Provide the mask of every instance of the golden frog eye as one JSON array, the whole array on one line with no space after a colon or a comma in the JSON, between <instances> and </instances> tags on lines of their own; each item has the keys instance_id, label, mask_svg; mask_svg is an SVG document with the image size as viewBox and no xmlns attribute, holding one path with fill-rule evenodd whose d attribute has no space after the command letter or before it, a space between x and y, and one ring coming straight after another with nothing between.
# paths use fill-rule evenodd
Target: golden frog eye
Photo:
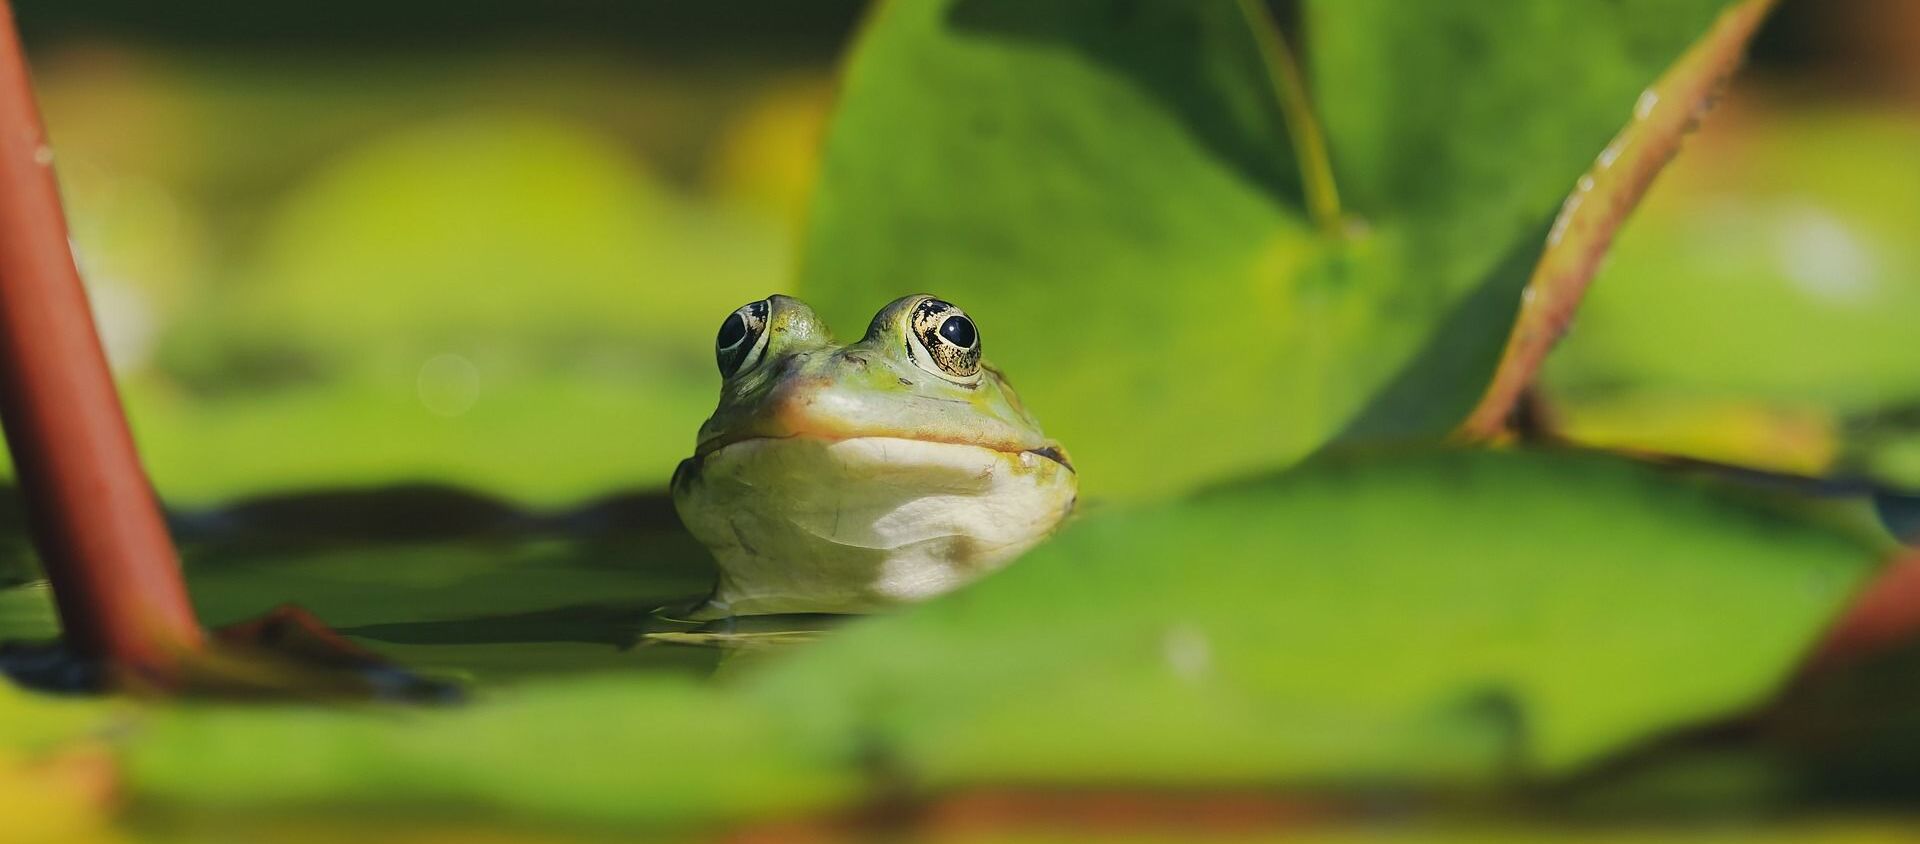
<instances>
[{"instance_id":1,"label":"golden frog eye","mask_svg":"<svg viewBox=\"0 0 1920 844\"><path fill-rule=\"evenodd\" d=\"M764 299L744 305L729 315L723 322L716 337L716 361L724 379L751 368L761 357L765 349L766 325L770 311L770 302Z\"/></svg>"},{"instance_id":2,"label":"golden frog eye","mask_svg":"<svg viewBox=\"0 0 1920 844\"><path fill-rule=\"evenodd\" d=\"M910 334L924 352L926 357L941 374L964 383L977 379L981 355L981 340L976 324L959 308L943 300L928 298L916 304L909 318Z\"/></svg>"}]
</instances>

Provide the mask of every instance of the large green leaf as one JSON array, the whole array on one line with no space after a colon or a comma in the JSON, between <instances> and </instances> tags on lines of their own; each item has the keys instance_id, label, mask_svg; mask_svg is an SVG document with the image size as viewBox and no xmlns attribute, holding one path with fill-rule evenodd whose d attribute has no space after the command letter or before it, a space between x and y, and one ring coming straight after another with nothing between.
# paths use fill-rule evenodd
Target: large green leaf
<instances>
[{"instance_id":1,"label":"large green leaf","mask_svg":"<svg viewBox=\"0 0 1920 844\"><path fill-rule=\"evenodd\" d=\"M1593 457L1467 452L1396 460L1322 460L1287 475L1216 490L1184 503L1098 513L1014 566L973 588L897 616L864 620L772 665L744 664L730 682L705 690L662 678L627 677L494 689L467 711L408 713L203 709L155 713L128 741L131 793L182 807L484 806L537 815L637 822L713 821L976 784L1470 788L1557 776L1656 733L1742 709L1773 690L1870 568L1871 551L1797 520L1625 462ZM564 756L566 774L517 762Z\"/></svg>"},{"instance_id":2,"label":"large green leaf","mask_svg":"<svg viewBox=\"0 0 1920 844\"><path fill-rule=\"evenodd\" d=\"M503 814L633 825L653 825L742 819L845 802L857 794L861 775L804 737L792 734L775 712L679 680L605 677L553 683L498 696L484 705L463 710L407 713L300 709L187 708L161 713L131 747L126 772L143 796L181 808L250 806L289 809L396 806L447 815L481 806Z\"/></svg>"},{"instance_id":3,"label":"large green leaf","mask_svg":"<svg viewBox=\"0 0 1920 844\"><path fill-rule=\"evenodd\" d=\"M856 628L766 677L762 693L790 708L797 696L821 711L846 710L916 771L939 783L1011 780L1161 782L1492 776L1515 764L1521 776L1560 773L1652 733L1757 703L1780 681L1869 569L1875 552L1770 511L1731 504L1712 490L1604 457L1461 452L1390 460L1319 459L1287 475L1209 492L1186 504L1093 517L985 584L922 610Z\"/></svg>"},{"instance_id":4,"label":"large green leaf","mask_svg":"<svg viewBox=\"0 0 1920 844\"><path fill-rule=\"evenodd\" d=\"M1343 195L1352 209L1373 221L1418 220L1410 236L1484 265L1489 234L1504 244L1540 225L1613 134L1631 118L1638 95L1708 27L1726 0L1529 3L1472 2L1412 5L1381 0L1314 0L1307 4L1310 68Z\"/></svg>"},{"instance_id":5,"label":"large green leaf","mask_svg":"<svg viewBox=\"0 0 1920 844\"><path fill-rule=\"evenodd\" d=\"M1122 494L1176 490L1216 476L1294 460L1343 432L1390 437L1443 433L1467 414L1493 370L1527 278L1564 196L1633 110L1640 93L1713 19L1719 0L1672 3L1444 4L1316 3L1305 14L1314 100L1326 113L1331 160L1355 212L1351 220L1315 226L1300 185L1323 171L1316 157L1294 158L1315 132L1303 114L1273 34L1253 3L1092 0L1050 4L1045 15L1013 1L949 0L881 5L848 64L808 232L800 289L845 329L892 296L923 287L954 299L979 317L992 357L1011 373L1041 417L1082 461L1090 491Z\"/></svg>"},{"instance_id":6,"label":"large green leaf","mask_svg":"<svg viewBox=\"0 0 1920 844\"><path fill-rule=\"evenodd\" d=\"M1231 3L1134 3L1131 16L1099 0L1076 0L1037 16L1023 3L894 3L881 5L846 69L842 102L831 126L799 288L834 324L849 330L898 293L924 288L955 299L981 322L989 355L1005 367L1047 424L1094 470L1088 479L1111 489L1122 477L1145 483L1121 442L1157 443L1189 465L1164 474L1177 482L1231 465L1274 416L1276 401L1294 405L1311 380L1288 368L1254 390L1243 376L1273 358L1262 303L1283 307L1291 271L1272 274L1273 287L1258 297L1252 268L1261 261L1316 263L1282 119L1250 32ZM1297 441L1269 448L1297 453Z\"/></svg>"}]
</instances>

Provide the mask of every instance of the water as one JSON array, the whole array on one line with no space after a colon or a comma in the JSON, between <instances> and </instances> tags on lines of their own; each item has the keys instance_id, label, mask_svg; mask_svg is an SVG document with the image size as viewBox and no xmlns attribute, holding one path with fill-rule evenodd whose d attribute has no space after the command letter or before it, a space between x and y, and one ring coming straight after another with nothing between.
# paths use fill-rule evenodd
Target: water
<instances>
[{"instance_id":1,"label":"water","mask_svg":"<svg viewBox=\"0 0 1920 844\"><path fill-rule=\"evenodd\" d=\"M756 619L704 624L677 622L657 609L689 606L705 597L714 574L707 552L681 529L664 493L640 492L610 496L560 512L534 512L457 490L427 485L377 489L314 492L250 500L214 511L174 514L173 521L194 602L203 622L212 627L243 621L284 603L299 604L351 640L413 669L482 686L578 672L643 671L709 676L729 653L806 641L830 622L820 618ZM0 587L0 642L45 642L59 634L50 594L43 581ZM19 542L19 523L0 525L0 541Z\"/></svg>"}]
</instances>

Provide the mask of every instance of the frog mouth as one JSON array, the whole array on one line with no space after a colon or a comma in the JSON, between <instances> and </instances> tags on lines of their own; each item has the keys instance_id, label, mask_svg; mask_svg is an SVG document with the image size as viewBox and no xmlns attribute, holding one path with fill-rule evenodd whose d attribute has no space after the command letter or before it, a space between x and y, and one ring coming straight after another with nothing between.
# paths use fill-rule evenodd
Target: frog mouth
<instances>
[{"instance_id":1,"label":"frog mouth","mask_svg":"<svg viewBox=\"0 0 1920 844\"><path fill-rule=\"evenodd\" d=\"M1076 471L1070 459L1058 445L1049 445L1033 449L1025 449L1024 453L1033 454L1047 459L1057 463L1070 472Z\"/></svg>"},{"instance_id":2,"label":"frog mouth","mask_svg":"<svg viewBox=\"0 0 1920 844\"><path fill-rule=\"evenodd\" d=\"M816 612L868 612L945 593L1003 566L1051 534L1072 512L1077 499L1077 479L1053 453L889 436L820 437L804 436L747 437L684 462L673 486L675 507L687 529L713 552L720 574L711 605L717 614Z\"/></svg>"},{"instance_id":3,"label":"frog mouth","mask_svg":"<svg viewBox=\"0 0 1920 844\"><path fill-rule=\"evenodd\" d=\"M875 435L863 435L832 437L809 433L794 433L779 436L760 434L718 439L700 444L691 460L697 464L713 453L733 445L758 440L772 441L810 439L826 442L839 442L861 439L898 439L939 445L978 448L1010 455L1032 455L1055 463L1069 472L1078 473L1070 458L1060 446L1053 444L1032 448L1009 448L985 443L928 438Z\"/></svg>"}]
</instances>

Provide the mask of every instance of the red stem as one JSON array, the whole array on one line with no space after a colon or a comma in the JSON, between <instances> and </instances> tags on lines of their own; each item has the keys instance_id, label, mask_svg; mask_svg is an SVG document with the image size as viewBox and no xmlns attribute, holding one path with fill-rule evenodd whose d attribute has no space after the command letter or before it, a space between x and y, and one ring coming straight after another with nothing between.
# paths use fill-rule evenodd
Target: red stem
<instances>
[{"instance_id":1,"label":"red stem","mask_svg":"<svg viewBox=\"0 0 1920 844\"><path fill-rule=\"evenodd\" d=\"M203 640L158 503L137 456L71 253L51 160L8 0L0 0L0 415L23 492L37 548L55 594L65 636L77 652L168 685L181 656L199 647Z\"/></svg>"},{"instance_id":2,"label":"red stem","mask_svg":"<svg viewBox=\"0 0 1920 844\"><path fill-rule=\"evenodd\" d=\"M1807 669L1819 670L1871 656L1920 639L1920 550L1907 550L1890 564L1875 574L1828 629L1808 660Z\"/></svg>"}]
</instances>

